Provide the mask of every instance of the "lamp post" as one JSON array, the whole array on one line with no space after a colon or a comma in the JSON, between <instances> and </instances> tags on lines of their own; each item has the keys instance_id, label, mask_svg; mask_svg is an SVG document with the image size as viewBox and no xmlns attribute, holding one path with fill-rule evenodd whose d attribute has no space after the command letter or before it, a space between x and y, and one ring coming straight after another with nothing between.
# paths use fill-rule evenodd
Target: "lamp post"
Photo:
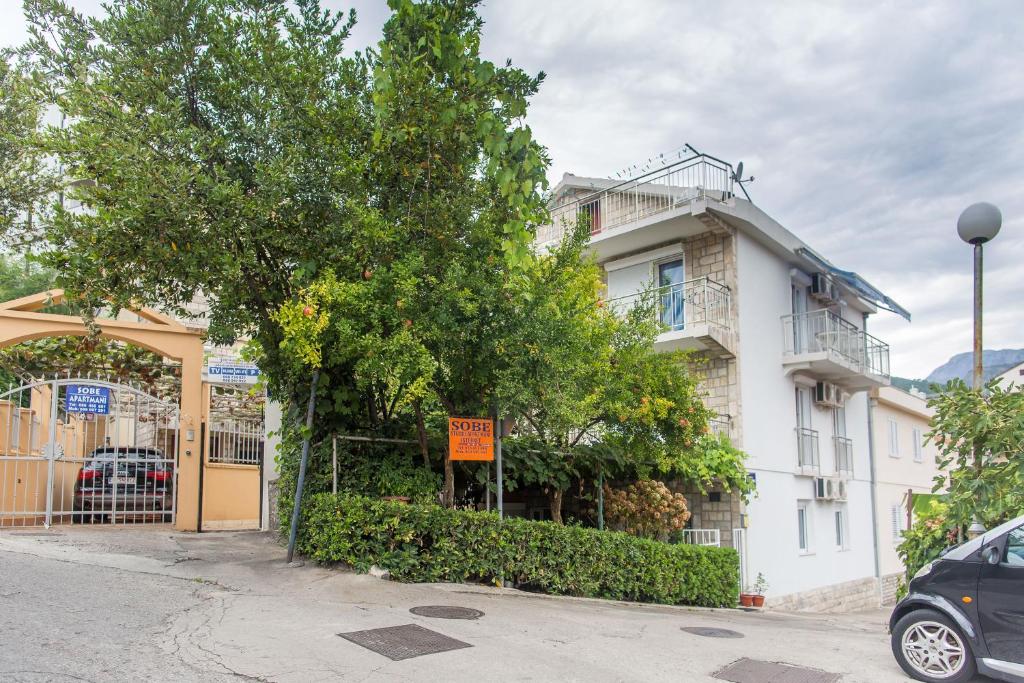
<instances>
[{"instance_id":1,"label":"lamp post","mask_svg":"<svg viewBox=\"0 0 1024 683\"><path fill-rule=\"evenodd\" d=\"M974 296L973 317L974 323L973 346L973 378L972 387L980 392L983 385L983 357L982 324L983 297L982 293L983 271L983 245L994 238L1000 230L1002 219L999 209L990 203L981 202L970 205L962 212L957 222L957 231L961 239L974 247ZM986 530L976 515L968 531L968 537L975 538ZM974 466L980 472L982 465L980 448L976 442L974 446Z\"/></svg>"}]
</instances>

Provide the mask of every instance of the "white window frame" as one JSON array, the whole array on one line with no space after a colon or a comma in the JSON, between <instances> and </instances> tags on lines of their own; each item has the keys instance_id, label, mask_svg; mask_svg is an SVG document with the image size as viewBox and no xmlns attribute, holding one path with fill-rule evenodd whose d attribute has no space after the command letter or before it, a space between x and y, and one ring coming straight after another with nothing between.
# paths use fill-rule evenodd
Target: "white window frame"
<instances>
[{"instance_id":1,"label":"white window frame","mask_svg":"<svg viewBox=\"0 0 1024 683\"><path fill-rule=\"evenodd\" d=\"M849 538L849 530L847 506L839 503L835 508L833 512L833 519L835 527L836 539L836 546L838 550L845 551L850 549Z\"/></svg>"},{"instance_id":2,"label":"white window frame","mask_svg":"<svg viewBox=\"0 0 1024 683\"><path fill-rule=\"evenodd\" d=\"M893 546L897 546L902 542L905 529L905 523L904 510L902 504L893 504L890 508L890 520Z\"/></svg>"},{"instance_id":3,"label":"white window frame","mask_svg":"<svg viewBox=\"0 0 1024 683\"><path fill-rule=\"evenodd\" d=\"M888 418L889 434L889 456L896 458L900 457L899 448L899 424L894 418Z\"/></svg>"},{"instance_id":4,"label":"white window frame","mask_svg":"<svg viewBox=\"0 0 1024 683\"><path fill-rule=\"evenodd\" d=\"M923 438L921 428L913 428L912 432L913 448L913 456L915 462L923 462Z\"/></svg>"},{"instance_id":5,"label":"white window frame","mask_svg":"<svg viewBox=\"0 0 1024 683\"><path fill-rule=\"evenodd\" d=\"M813 554L814 550L813 531L813 509L809 500L799 500L797 503L797 522L798 550L800 555L808 555Z\"/></svg>"}]
</instances>

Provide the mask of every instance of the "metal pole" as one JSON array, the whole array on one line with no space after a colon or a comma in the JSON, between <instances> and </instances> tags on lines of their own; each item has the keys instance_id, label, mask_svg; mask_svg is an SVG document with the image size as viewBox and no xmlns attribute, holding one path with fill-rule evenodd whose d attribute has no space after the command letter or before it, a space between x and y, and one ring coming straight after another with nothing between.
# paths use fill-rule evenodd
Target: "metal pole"
<instances>
[{"instance_id":1,"label":"metal pole","mask_svg":"<svg viewBox=\"0 0 1024 683\"><path fill-rule=\"evenodd\" d=\"M604 530L604 504L603 485L604 481L603 476L603 470L599 470L598 477L598 530Z\"/></svg>"},{"instance_id":2,"label":"metal pole","mask_svg":"<svg viewBox=\"0 0 1024 683\"><path fill-rule=\"evenodd\" d=\"M503 483L502 460L502 447L501 443L502 427L502 422L500 416L495 422L495 451L496 461L497 507L500 521L503 518Z\"/></svg>"},{"instance_id":3,"label":"metal pole","mask_svg":"<svg viewBox=\"0 0 1024 683\"><path fill-rule=\"evenodd\" d=\"M337 436L332 436L332 494L337 495L338 472L337 461Z\"/></svg>"},{"instance_id":4,"label":"metal pole","mask_svg":"<svg viewBox=\"0 0 1024 683\"><path fill-rule=\"evenodd\" d=\"M299 471L293 507L286 562L290 564L293 558L300 515L301 502L308 459L314 414L316 393L319 376L319 369L315 369L312 375L310 394L307 411L306 422L306 433L303 440Z\"/></svg>"},{"instance_id":5,"label":"metal pole","mask_svg":"<svg viewBox=\"0 0 1024 683\"><path fill-rule=\"evenodd\" d=\"M974 247L974 337L973 360L973 388L980 391L983 383L983 367L982 326L982 309L983 247L981 243L976 243ZM976 453L975 458L976 466L980 464Z\"/></svg>"},{"instance_id":6,"label":"metal pole","mask_svg":"<svg viewBox=\"0 0 1024 683\"><path fill-rule=\"evenodd\" d=\"M46 498L45 527L50 528L52 524L53 492L55 469L55 460L57 453L56 426L58 407L58 395L59 387L56 381L50 384L51 390L50 413L48 429L49 447L47 470L47 481ZM31 452L31 436L29 449Z\"/></svg>"}]
</instances>

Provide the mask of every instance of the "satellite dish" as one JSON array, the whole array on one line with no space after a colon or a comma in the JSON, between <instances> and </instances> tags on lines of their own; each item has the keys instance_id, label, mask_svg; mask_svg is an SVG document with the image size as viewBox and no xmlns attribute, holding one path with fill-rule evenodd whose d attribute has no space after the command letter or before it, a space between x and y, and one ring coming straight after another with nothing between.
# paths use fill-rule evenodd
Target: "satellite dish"
<instances>
[{"instance_id":1,"label":"satellite dish","mask_svg":"<svg viewBox=\"0 0 1024 683\"><path fill-rule=\"evenodd\" d=\"M742 161L740 161L737 166L733 176L734 181L742 182L742 179L744 166Z\"/></svg>"}]
</instances>

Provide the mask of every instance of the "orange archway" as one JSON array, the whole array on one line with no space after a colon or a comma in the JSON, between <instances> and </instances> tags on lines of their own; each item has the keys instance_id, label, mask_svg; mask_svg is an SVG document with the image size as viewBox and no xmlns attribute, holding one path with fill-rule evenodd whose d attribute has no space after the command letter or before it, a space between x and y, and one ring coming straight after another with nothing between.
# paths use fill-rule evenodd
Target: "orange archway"
<instances>
[{"instance_id":1,"label":"orange archway","mask_svg":"<svg viewBox=\"0 0 1024 683\"><path fill-rule=\"evenodd\" d=\"M182 366L178 455L178 509L175 521L176 530L199 531L201 448L200 426L203 416L202 368L204 355L201 333L188 328L169 317L149 308L129 309L141 318L140 322L105 319L95 320L100 336L133 344L180 362ZM69 336L87 336L89 332L84 320L79 316L40 312L45 308L63 303L66 299L63 290L53 289L0 304L0 349L25 341L46 337Z\"/></svg>"}]
</instances>

